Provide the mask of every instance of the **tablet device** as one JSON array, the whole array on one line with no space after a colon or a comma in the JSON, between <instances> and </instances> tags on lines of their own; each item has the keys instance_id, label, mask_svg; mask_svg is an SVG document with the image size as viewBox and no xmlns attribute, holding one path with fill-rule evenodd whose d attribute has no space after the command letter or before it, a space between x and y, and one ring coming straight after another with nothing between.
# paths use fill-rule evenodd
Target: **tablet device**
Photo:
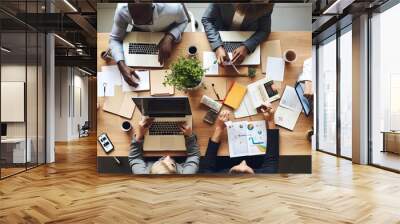
<instances>
[{"instance_id":1,"label":"tablet device","mask_svg":"<svg viewBox=\"0 0 400 224\"><path fill-rule=\"evenodd\" d=\"M309 116L312 110L312 105L309 101L304 95L304 83L302 82L297 82L295 86L295 90L298 97L300 101L304 112L306 116Z\"/></svg>"}]
</instances>

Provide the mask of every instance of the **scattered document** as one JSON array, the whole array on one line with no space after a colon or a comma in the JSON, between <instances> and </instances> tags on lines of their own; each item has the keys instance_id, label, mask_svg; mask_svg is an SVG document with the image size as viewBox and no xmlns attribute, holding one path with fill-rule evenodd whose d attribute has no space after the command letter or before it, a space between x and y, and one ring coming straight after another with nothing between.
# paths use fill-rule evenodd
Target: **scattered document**
<instances>
[{"instance_id":1,"label":"scattered document","mask_svg":"<svg viewBox=\"0 0 400 224\"><path fill-rule=\"evenodd\" d=\"M219 65L218 65L216 56L214 52L209 52L205 51L207 52L203 52L203 69L205 69L205 75L218 75L219 73L218 68L219 70Z\"/></svg>"},{"instance_id":2,"label":"scattered document","mask_svg":"<svg viewBox=\"0 0 400 224\"><path fill-rule=\"evenodd\" d=\"M100 72L98 72L97 79L97 96L100 97L105 97L114 96L114 83L109 78L106 73Z\"/></svg>"},{"instance_id":3,"label":"scattered document","mask_svg":"<svg viewBox=\"0 0 400 224\"><path fill-rule=\"evenodd\" d=\"M264 60L262 64L262 73L266 74L266 69L267 65L266 64L267 60L266 58L271 57L275 57L282 58L282 56L281 45L280 40L273 40L265 42L261 45L261 57L264 59L265 57L265 62Z\"/></svg>"},{"instance_id":4,"label":"scattered document","mask_svg":"<svg viewBox=\"0 0 400 224\"><path fill-rule=\"evenodd\" d=\"M290 130L293 130L300 114L302 110L302 107L300 102L297 96L294 88L290 86L286 86L285 90L283 94L279 105L275 113L275 123L280 126L286 128Z\"/></svg>"},{"instance_id":5,"label":"scattered document","mask_svg":"<svg viewBox=\"0 0 400 224\"><path fill-rule=\"evenodd\" d=\"M285 62L282 58L274 57L267 57L267 61L266 74L269 79L277 81L283 81L284 78Z\"/></svg>"},{"instance_id":6,"label":"scattered document","mask_svg":"<svg viewBox=\"0 0 400 224\"><path fill-rule=\"evenodd\" d=\"M235 118L240 118L250 116L257 114L257 108L261 106L265 102L272 102L280 98L278 91L273 89L274 81L264 78L248 85L246 94L238 109L234 111Z\"/></svg>"},{"instance_id":7,"label":"scattered document","mask_svg":"<svg viewBox=\"0 0 400 224\"><path fill-rule=\"evenodd\" d=\"M107 80L115 85L121 85L122 83L122 76L119 70L117 65L113 65L109 66L102 66L102 73L104 73L107 78Z\"/></svg>"},{"instance_id":8,"label":"scattered document","mask_svg":"<svg viewBox=\"0 0 400 224\"><path fill-rule=\"evenodd\" d=\"M122 90L123 92L142 91L146 91L150 90L150 72L147 70L137 70L135 71L138 76L139 76L139 81L135 76L131 75L138 84L138 86L136 87L130 86L123 78L122 81Z\"/></svg>"},{"instance_id":9,"label":"scattered document","mask_svg":"<svg viewBox=\"0 0 400 224\"><path fill-rule=\"evenodd\" d=\"M226 123L228 135L228 140L230 157L235 157L257 155L261 155L266 153L267 147L267 141L266 126L265 121L250 121L252 122L244 121L236 122L228 121Z\"/></svg>"}]
</instances>

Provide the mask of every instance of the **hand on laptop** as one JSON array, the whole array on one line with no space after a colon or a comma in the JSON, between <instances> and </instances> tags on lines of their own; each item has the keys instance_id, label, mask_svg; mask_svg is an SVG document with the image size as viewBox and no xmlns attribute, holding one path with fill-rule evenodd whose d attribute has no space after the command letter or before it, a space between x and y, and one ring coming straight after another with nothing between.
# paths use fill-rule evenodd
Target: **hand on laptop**
<instances>
[{"instance_id":1,"label":"hand on laptop","mask_svg":"<svg viewBox=\"0 0 400 224\"><path fill-rule=\"evenodd\" d=\"M158 48L159 46L159 53L158 60L160 64L164 64L164 63L170 56L171 55L174 38L173 37L171 34L166 34L160 42Z\"/></svg>"},{"instance_id":2,"label":"hand on laptop","mask_svg":"<svg viewBox=\"0 0 400 224\"><path fill-rule=\"evenodd\" d=\"M148 129L151 125L154 119L155 118L150 118L142 117L141 121L139 123L136 133L136 141L138 141L143 140L144 136Z\"/></svg>"},{"instance_id":3,"label":"hand on laptop","mask_svg":"<svg viewBox=\"0 0 400 224\"><path fill-rule=\"evenodd\" d=\"M262 106L261 105L260 110L263 114L265 121L267 122L268 128L276 128L274 118L275 109L273 108L271 103L267 102L264 102Z\"/></svg>"},{"instance_id":4,"label":"hand on laptop","mask_svg":"<svg viewBox=\"0 0 400 224\"><path fill-rule=\"evenodd\" d=\"M124 61L119 61L118 64L119 71L121 72L122 76L126 82L130 85L134 87L137 87L138 85L133 77L134 75L138 80L139 78L134 69L126 65Z\"/></svg>"},{"instance_id":5,"label":"hand on laptop","mask_svg":"<svg viewBox=\"0 0 400 224\"><path fill-rule=\"evenodd\" d=\"M232 63L238 65L242 63L245 58L249 53L248 49L243 45L239 46L241 47L236 48L233 52L232 59Z\"/></svg>"},{"instance_id":6,"label":"hand on laptop","mask_svg":"<svg viewBox=\"0 0 400 224\"><path fill-rule=\"evenodd\" d=\"M230 61L229 56L224 47L222 46L221 46L217 48L215 54L216 52L217 63L221 65L223 65L223 62L228 61Z\"/></svg>"},{"instance_id":7,"label":"hand on laptop","mask_svg":"<svg viewBox=\"0 0 400 224\"><path fill-rule=\"evenodd\" d=\"M181 130L185 136L191 136L192 134L192 127L190 126L185 122L186 123L181 123L179 127L180 127Z\"/></svg>"}]
</instances>

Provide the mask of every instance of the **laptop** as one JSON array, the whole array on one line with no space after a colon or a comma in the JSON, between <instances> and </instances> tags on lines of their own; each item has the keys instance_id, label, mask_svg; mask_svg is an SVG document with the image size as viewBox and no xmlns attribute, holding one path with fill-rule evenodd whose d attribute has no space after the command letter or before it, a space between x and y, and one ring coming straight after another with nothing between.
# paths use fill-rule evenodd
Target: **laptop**
<instances>
[{"instance_id":1,"label":"laptop","mask_svg":"<svg viewBox=\"0 0 400 224\"><path fill-rule=\"evenodd\" d=\"M159 51L158 44L164 36L164 33L160 32L131 32L126 35L123 41L123 50L125 59L125 63L129 66L136 67L163 67L163 65L159 63L158 58Z\"/></svg>"},{"instance_id":2,"label":"laptop","mask_svg":"<svg viewBox=\"0 0 400 224\"><path fill-rule=\"evenodd\" d=\"M179 127L182 122L186 122L190 126L192 126L192 114L189 102L188 97L132 97L133 101L143 116L154 118L154 120L145 135L144 140L144 145L143 147L144 151L186 151L185 138Z\"/></svg>"},{"instance_id":3,"label":"laptop","mask_svg":"<svg viewBox=\"0 0 400 224\"><path fill-rule=\"evenodd\" d=\"M235 49L242 45L242 43L251 37L254 33L255 32L241 31L219 31L220 36L223 43L224 43L224 47L228 53L229 57L232 58L233 52ZM257 47L254 52L248 55L241 64L242 65L259 65L260 63L260 46L257 46Z\"/></svg>"}]
</instances>

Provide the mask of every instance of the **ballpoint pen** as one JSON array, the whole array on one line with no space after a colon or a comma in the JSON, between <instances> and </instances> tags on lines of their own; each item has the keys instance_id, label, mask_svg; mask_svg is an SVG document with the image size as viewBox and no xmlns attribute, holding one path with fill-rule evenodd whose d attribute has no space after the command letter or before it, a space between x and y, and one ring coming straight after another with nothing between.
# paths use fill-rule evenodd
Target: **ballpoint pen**
<instances>
[{"instance_id":1,"label":"ballpoint pen","mask_svg":"<svg viewBox=\"0 0 400 224\"><path fill-rule=\"evenodd\" d=\"M217 92L216 91L214 86L215 86L213 82L212 84L212 88L218 100L220 101L220 98Z\"/></svg>"}]
</instances>

